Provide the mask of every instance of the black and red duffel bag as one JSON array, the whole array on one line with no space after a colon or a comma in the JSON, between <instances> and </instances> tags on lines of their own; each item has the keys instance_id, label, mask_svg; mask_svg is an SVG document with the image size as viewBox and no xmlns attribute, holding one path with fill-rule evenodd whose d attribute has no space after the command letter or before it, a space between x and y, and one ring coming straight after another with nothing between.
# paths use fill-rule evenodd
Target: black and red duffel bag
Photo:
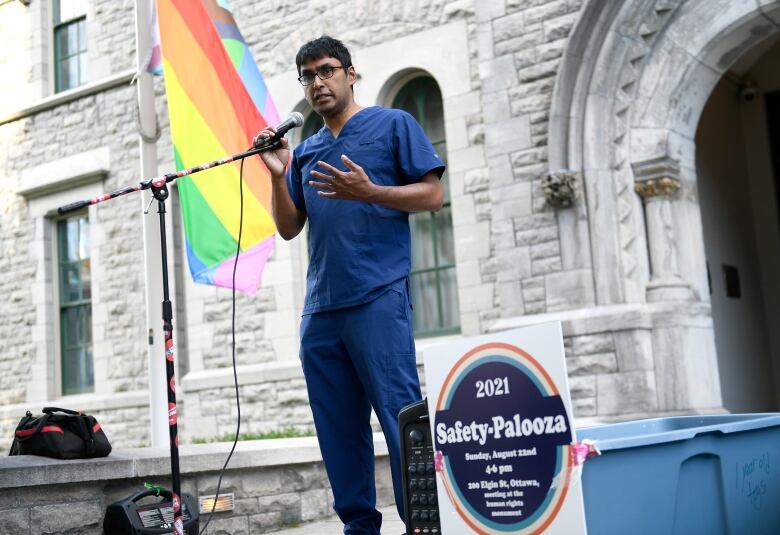
<instances>
[{"instance_id":1,"label":"black and red duffel bag","mask_svg":"<svg viewBox=\"0 0 780 535\"><path fill-rule=\"evenodd\" d=\"M106 436L95 418L77 411L53 407L44 407L42 416L34 416L28 411L15 430L14 439L9 455L36 455L64 459L103 457L109 455L112 448Z\"/></svg>"}]
</instances>

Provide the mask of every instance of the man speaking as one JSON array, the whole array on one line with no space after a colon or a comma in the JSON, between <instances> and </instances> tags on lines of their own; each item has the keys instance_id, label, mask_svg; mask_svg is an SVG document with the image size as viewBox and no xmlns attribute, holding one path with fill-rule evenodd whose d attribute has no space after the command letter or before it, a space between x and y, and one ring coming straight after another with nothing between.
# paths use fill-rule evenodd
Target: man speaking
<instances>
[{"instance_id":1,"label":"man speaking","mask_svg":"<svg viewBox=\"0 0 780 535\"><path fill-rule=\"evenodd\" d=\"M325 36L304 44L295 56L297 69L307 102L324 120L325 126L295 149L285 178L290 153L287 141L282 139L281 148L260 154L272 176L273 214L279 234L286 240L296 237L309 220L309 264L301 330L301 358L319 443L334 496L334 508L344 524L344 534L380 534L381 515L375 508L374 455L370 419L371 407L376 412L388 445L397 507L403 519L403 497L399 433L396 419L401 408L420 399L409 295L410 248L408 212L435 211L442 207L443 193L440 179L445 167L417 122L406 111L361 106L354 101L353 89L357 76L348 49L338 40ZM259 143L275 135L272 128L259 132L254 141Z\"/></svg>"}]
</instances>

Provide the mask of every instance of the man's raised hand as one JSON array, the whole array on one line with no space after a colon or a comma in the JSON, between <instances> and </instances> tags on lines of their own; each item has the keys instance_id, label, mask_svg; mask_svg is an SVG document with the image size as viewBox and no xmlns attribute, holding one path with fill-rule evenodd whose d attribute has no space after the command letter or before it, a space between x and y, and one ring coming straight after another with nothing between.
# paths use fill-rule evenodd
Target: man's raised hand
<instances>
[{"instance_id":1,"label":"man's raised hand","mask_svg":"<svg viewBox=\"0 0 780 535\"><path fill-rule=\"evenodd\" d=\"M348 169L347 171L342 171L321 160L317 164L327 173L311 170L311 175L319 180L310 180L309 185L318 189L318 195L325 198L351 200L372 201L381 188L372 182L365 172L363 168L352 161L346 155L342 155L341 159Z\"/></svg>"}]
</instances>

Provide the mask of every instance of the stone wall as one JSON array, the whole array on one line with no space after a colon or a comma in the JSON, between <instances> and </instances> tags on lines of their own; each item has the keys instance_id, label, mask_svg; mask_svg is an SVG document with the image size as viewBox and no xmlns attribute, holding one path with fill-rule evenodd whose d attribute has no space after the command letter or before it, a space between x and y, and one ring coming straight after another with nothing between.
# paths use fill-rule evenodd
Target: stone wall
<instances>
[{"instance_id":1,"label":"stone wall","mask_svg":"<svg viewBox=\"0 0 780 535\"><path fill-rule=\"evenodd\" d=\"M625 391L616 396L615 383L628 378L617 374L653 374L654 370L650 329L634 328L574 336L564 337L564 346L566 351L570 393L575 417L592 417L598 415L604 416L625 413L650 413L658 406L653 397L655 391L644 392L644 396L637 392L632 395Z\"/></svg>"},{"instance_id":2,"label":"stone wall","mask_svg":"<svg viewBox=\"0 0 780 535\"><path fill-rule=\"evenodd\" d=\"M478 39L486 151L489 161L488 175L480 180L476 174L469 187L483 191L483 200L489 208L482 211L491 214L491 253L482 265L483 281L495 281L496 306L482 312L482 320L571 308L588 303L588 283L582 272L572 271L574 263L562 257L556 212L546 203L541 186L542 177L548 170L547 142L550 106L555 79L570 29L577 19L582 2L578 0L530 1L510 1L504 2L477 2Z\"/></svg>"},{"instance_id":3,"label":"stone wall","mask_svg":"<svg viewBox=\"0 0 780 535\"><path fill-rule=\"evenodd\" d=\"M24 125L16 123L0 126L0 197L3 201L0 205L0 270L7 275L0 280L0 288L5 306L0 307L0 338L3 342L3 348L0 352L0 404L7 404L23 400L26 392L24 379L28 371L33 353L33 344L29 335L31 326L36 322L30 293L20 281L30 281L34 275L34 265L26 246L31 240L31 225L20 216L25 210L24 200L15 195L15 189L9 170L7 148L18 142L24 131Z\"/></svg>"},{"instance_id":4,"label":"stone wall","mask_svg":"<svg viewBox=\"0 0 780 535\"><path fill-rule=\"evenodd\" d=\"M307 396L305 383L300 363L296 360L240 367L238 372L242 419L241 433L267 433L291 428L299 432L314 432L313 419ZM193 373L184 378L180 386L179 422L180 440L183 445L201 439L209 440L217 437L234 436L237 417L232 369L226 369ZM66 408L77 408L95 416L115 448L145 447L151 443L147 392L141 391L111 395L104 397L87 395L71 398ZM0 409L0 451L7 451L10 447L14 430L27 410L39 415L45 403L8 404ZM418 360L418 373L425 393L421 356ZM381 431L378 421L372 414L372 425L375 432Z\"/></svg>"},{"instance_id":5,"label":"stone wall","mask_svg":"<svg viewBox=\"0 0 780 535\"><path fill-rule=\"evenodd\" d=\"M136 63L135 36L135 3L127 2L118 3L110 0L89 0L87 18L88 32L89 77L92 81L101 79L107 76L130 69L135 69Z\"/></svg>"},{"instance_id":6,"label":"stone wall","mask_svg":"<svg viewBox=\"0 0 780 535\"><path fill-rule=\"evenodd\" d=\"M143 265L139 212L140 198L128 196L90 210L93 264L93 284L92 307L96 390L120 392L146 388L145 368L144 323L143 273L136 266ZM72 101L67 104L0 126L0 136L6 141L0 149L0 157L10 190L16 192L19 174L30 167L105 146L110 150L112 170L105 178L103 187L107 192L137 180L137 143L133 122L126 119L133 114L131 102L133 88L121 87ZM16 195L8 195L13 202L3 213L0 234L3 246L0 268L13 275L0 282L0 291L13 297L14 306L0 309L0 329L10 329L4 336L7 344L0 354L14 364L4 367L0 385L6 404L25 401L26 382L31 378L30 365L36 359L52 359L54 355L34 355L31 343L41 322L35 315L32 281L38 277L44 277L50 295L53 290L51 273L37 274L38 256L54 254L41 243L44 235L35 233L37 227L55 224L51 218L31 216L26 198ZM50 392L43 399L51 399L57 392Z\"/></svg>"},{"instance_id":7,"label":"stone wall","mask_svg":"<svg viewBox=\"0 0 780 535\"><path fill-rule=\"evenodd\" d=\"M298 360L263 364L243 368L238 371L242 419L241 433L261 433L290 428L300 432L314 432L313 417L309 406L304 377ZM183 443L205 438L231 436L235 433L236 421L235 387L231 369L190 374L182 381L182 387L186 393L184 404L179 422ZM425 381L422 365L422 358L418 354L418 371L424 395L425 391ZM375 416L372 412L372 425L375 432L382 431Z\"/></svg>"},{"instance_id":8,"label":"stone wall","mask_svg":"<svg viewBox=\"0 0 780 535\"><path fill-rule=\"evenodd\" d=\"M500 319L491 326L491 332L519 328L547 321L561 321L569 385L574 416L578 421L607 422L677 414L706 414L723 412L716 368L706 364L708 357L715 352L711 341L712 319L709 305L696 303L655 303L651 304L633 304L586 308L550 314ZM685 370L693 365L698 372L697 378L687 376Z\"/></svg>"},{"instance_id":9,"label":"stone wall","mask_svg":"<svg viewBox=\"0 0 780 535\"><path fill-rule=\"evenodd\" d=\"M0 6L0 15L4 23L0 26L0 40L3 44L3 53L0 59L0 95L4 96L0 105L0 116L13 111L29 102L34 97L18 91L20 83L25 84L31 84L35 62L28 59L28 55L33 47L33 37L34 33L30 31L34 25L27 10L19 1ZM40 29L39 36L43 33Z\"/></svg>"},{"instance_id":10,"label":"stone wall","mask_svg":"<svg viewBox=\"0 0 780 535\"><path fill-rule=\"evenodd\" d=\"M52 276L42 256L50 255L51 233L44 232L51 219L31 216L28 198L16 194L19 175L31 167L106 146L111 152L110 170L103 180L101 190L107 192L138 180L138 143L135 122L135 87L121 86L93 93L88 92L54 106L0 125L0 135L5 141L0 152L8 208L2 212L3 269L15 276L5 279L14 307L0 312L0 324L10 345L0 355L5 360L0 387L5 404L58 400L55 356L56 299L51 298ZM129 196L90 209L93 247L93 326L96 394L143 391L147 384L146 328L142 270L143 260L138 198ZM268 5L246 2L234 2L237 18L266 77L290 69L298 45L331 27L346 28L339 36L355 51L462 19L467 21L467 38L472 44L469 68L472 90L480 87L475 46L476 26L472 2L445 2L384 3L379 10L365 2L275 2L268 17ZM247 367L287 359L297 364L298 295L288 273L274 265L279 258L285 268L290 265L290 245L280 243L266 270L263 286L256 296L237 296L237 364ZM230 292L190 283L182 250L176 251L174 286L178 300L175 319L180 378L192 371L221 370L230 367ZM88 18L91 80L119 74L134 67L134 34L132 4L118 8L105 2L90 3ZM156 80L158 118L162 135L158 148L160 173L173 167L162 80ZM476 106L464 118L472 148L482 152L481 112ZM188 400L186 386L179 396L184 414L208 405L210 397L222 398L231 388ZM35 1L27 11L27 23L46 31L47 12ZM478 316L495 305L492 300L478 310L468 311L463 331L481 332ZM250 425L257 428L289 417L289 399L275 416L265 416ZM47 57L47 42L30 43L28 57ZM45 370L45 386L24 384L38 369ZM255 409L264 386L248 388L249 404ZM31 292L15 283L19 280L39 280L37 288ZM466 195L487 199L486 191L469 186ZM462 295L461 303L471 303L468 292L481 291L481 282ZM121 436L129 447L146 439ZM313 24L306 13L313 11L325 14ZM489 218L488 204L482 203L480 220ZM271 409L249 412L248 422L257 414L274 413ZM470 221L461 217L461 230L470 232ZM182 232L172 209L173 232ZM231 417L229 410L220 415L226 426ZM287 37L290 27L307 29ZM491 271L487 250L481 261ZM486 222L477 227L484 234L490 232ZM24 11L15 5L15 14L24 20ZM132 420L144 420L144 407ZM308 415L302 415L301 425L308 425ZM477 236L487 244L488 236Z\"/></svg>"},{"instance_id":11,"label":"stone wall","mask_svg":"<svg viewBox=\"0 0 780 535\"><path fill-rule=\"evenodd\" d=\"M0 458L0 524L4 535L101 535L106 506L142 490L146 481L170 489L170 460L165 449L115 450L109 457L100 459L67 461L28 456ZM262 533L331 515L332 496L316 442L313 438L240 442L221 483L220 493L235 493L235 508L232 512L216 513L209 525L209 533L239 535ZM208 444L181 448L182 491L197 497L216 493L218 475L232 444ZM377 460L377 505L381 507L394 502L390 473L385 444L375 437Z\"/></svg>"},{"instance_id":12,"label":"stone wall","mask_svg":"<svg viewBox=\"0 0 780 535\"><path fill-rule=\"evenodd\" d=\"M298 431L313 431L313 420L308 401L302 370L296 362L257 366L252 370L241 370L239 374L242 421L242 433L261 433L288 428ZM186 442L201 438L220 437L234 434L236 425L236 406L232 370L225 370L221 373L191 374L182 382L187 394L182 417L182 439Z\"/></svg>"},{"instance_id":13,"label":"stone wall","mask_svg":"<svg viewBox=\"0 0 780 535\"><path fill-rule=\"evenodd\" d=\"M618 1L605 4L580 0L379 0L320 0L232 1L237 20L266 78L285 77L284 92L299 89L290 73L299 45L327 31L344 40L357 57L396 56L435 31L458 31L458 88L441 82L448 147L448 185L451 191L462 334L467 336L534 322L592 315L602 319L566 331L566 348L576 417L642 414L678 408L703 410L718 403L700 392L677 360L660 355L677 339L711 345L700 333L712 328L706 307L687 304L674 317L691 328L687 335L660 320L656 309L645 304L645 283L648 276L643 207L632 188L633 173L623 157L620 195L613 195L608 177L612 145L625 152L629 140L622 125L629 108L621 103L616 131L585 130L572 159L551 157L564 149L548 143L556 131L554 94L565 60L577 63L582 50L569 50L570 36L583 14L609 25L618 12L630 22L629 32L642 54L616 53L616 72L582 70L594 83L621 89L620 99L629 98L639 68L653 72L652 50L668 22L675 20L674 4L656 0L633 12ZM0 270L7 275L0 282L0 291L9 305L0 309L0 404L15 408L59 401L51 256L51 218L33 209L41 200L19 192L19 177L31 168L95 150L110 151L110 168L99 184L102 193L138 180L138 136L135 125L135 88L123 83L80 92L47 106L30 109L0 118ZM297 358L299 317L306 260L304 237L288 242L278 241L256 296L237 296L236 349L246 428L254 432L283 427L310 428L311 422ZM140 199L130 196L89 209L93 232L93 330L97 398L114 394L145 396L147 361ZM170 203L177 352L183 439L231 433L234 417L230 345L231 311L230 291L191 283L181 241L181 227L175 201ZM15 23L0 29L0 43L14 43L0 59L0 102L24 92L18 101L30 106L51 95L46 22L50 17L44 2L33 0L28 8L17 1L0 5L0 16ZM89 2L89 50L92 81L131 72L135 64L132 3ZM541 184L552 163L567 162L581 172L584 150L603 157L593 175L579 176L579 197L572 208L556 210L546 203ZM156 104L161 133L157 151L160 174L173 168L163 81L155 80ZM611 252L607 238L589 234L596 227L619 232L618 246L632 250L629 261ZM388 86L370 93L378 103L407 68L425 72L425 63L416 60L381 82ZM148 440L119 425L115 443L130 446ZM145 403L120 408L130 421L148 420ZM628 322L617 312L594 306L636 303ZM635 146L662 145L640 135ZM435 62L447 41L433 42ZM569 106L556 111L569 117L581 108ZM577 84L580 97L592 90L589 84ZM595 55L601 45L581 39ZM11 53L28 57L28 62L7 59ZM378 81L362 79L362 88ZM563 74L578 76L578 67Z\"/></svg>"},{"instance_id":14,"label":"stone wall","mask_svg":"<svg viewBox=\"0 0 780 535\"><path fill-rule=\"evenodd\" d=\"M352 0L345 2L334 0L274 0L270 5L244 1L231 3L236 20L240 23L241 30L265 76L269 77L288 70L295 65L295 55L299 47L308 40L324 34L330 34L344 41L353 51L423 31L457 19L472 17L474 8L471 0L444 0L432 2L427 0L413 0L398 3L392 0Z\"/></svg>"}]
</instances>

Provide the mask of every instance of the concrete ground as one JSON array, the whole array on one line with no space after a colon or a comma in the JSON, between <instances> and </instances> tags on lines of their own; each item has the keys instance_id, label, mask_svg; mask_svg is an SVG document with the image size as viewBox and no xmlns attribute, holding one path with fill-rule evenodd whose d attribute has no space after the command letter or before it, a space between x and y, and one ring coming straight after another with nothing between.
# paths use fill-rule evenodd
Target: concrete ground
<instances>
[{"instance_id":1,"label":"concrete ground","mask_svg":"<svg viewBox=\"0 0 780 535\"><path fill-rule=\"evenodd\" d=\"M330 519L305 524L295 527L273 532L276 535L338 535L342 533L343 525L337 516L333 515ZM383 516L382 529L381 528L382 535L402 535L405 531L404 525L399 518L394 505L379 509Z\"/></svg>"}]
</instances>

